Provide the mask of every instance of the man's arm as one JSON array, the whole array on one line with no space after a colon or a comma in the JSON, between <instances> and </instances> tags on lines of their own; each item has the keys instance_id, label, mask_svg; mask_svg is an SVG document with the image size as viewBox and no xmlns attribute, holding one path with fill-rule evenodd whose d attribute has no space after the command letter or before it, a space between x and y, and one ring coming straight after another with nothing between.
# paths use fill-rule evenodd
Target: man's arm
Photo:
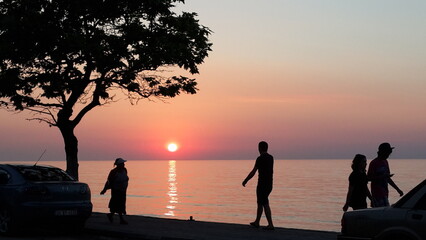
<instances>
[{"instance_id":1,"label":"man's arm","mask_svg":"<svg viewBox=\"0 0 426 240\"><path fill-rule=\"evenodd\" d=\"M258 168L256 165L255 165L251 172L250 172L246 178L243 182L242 184L244 188L246 184L253 176L254 176Z\"/></svg>"},{"instance_id":2,"label":"man's arm","mask_svg":"<svg viewBox=\"0 0 426 240\"><path fill-rule=\"evenodd\" d=\"M403 196L403 192L395 183L391 178L390 176L388 179L388 183L398 192L400 196ZM390 175L393 176L393 174Z\"/></svg>"}]
</instances>

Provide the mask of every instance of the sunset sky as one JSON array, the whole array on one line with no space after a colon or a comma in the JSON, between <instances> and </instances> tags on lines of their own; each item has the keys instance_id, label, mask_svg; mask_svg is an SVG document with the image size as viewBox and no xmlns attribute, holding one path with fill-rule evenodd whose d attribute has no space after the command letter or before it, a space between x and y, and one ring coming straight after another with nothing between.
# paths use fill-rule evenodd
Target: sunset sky
<instances>
[{"instance_id":1,"label":"sunset sky","mask_svg":"<svg viewBox=\"0 0 426 240\"><path fill-rule=\"evenodd\" d=\"M121 157L132 160L143 159L253 159L258 155L257 144L261 139L269 142L271 154L277 159L336 158L350 159L357 153L365 153L370 160L375 156L378 145L386 141L396 146L392 158L426 158L426 0L397 1L393 0L361 1L273 0L188 0L178 8L197 13L201 23L212 30L213 50L200 68L200 74L196 76L200 91L195 95L183 95L165 102L154 99L131 105L124 97L117 103L94 109L75 130L79 141L79 160L107 160ZM64 160L65 156L62 138L58 129L33 121L29 122L25 113L17 114L0 110L0 161L21 160L36 161L42 152L47 149L44 160ZM167 145L174 141L180 148L174 152L167 152Z\"/></svg>"}]
</instances>

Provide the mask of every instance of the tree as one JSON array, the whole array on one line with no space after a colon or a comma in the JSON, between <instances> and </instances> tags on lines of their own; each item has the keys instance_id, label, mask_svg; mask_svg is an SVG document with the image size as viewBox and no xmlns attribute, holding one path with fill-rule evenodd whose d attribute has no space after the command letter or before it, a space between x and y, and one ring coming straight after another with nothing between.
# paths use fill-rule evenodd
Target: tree
<instances>
[{"instance_id":1,"label":"tree","mask_svg":"<svg viewBox=\"0 0 426 240\"><path fill-rule=\"evenodd\" d=\"M67 166L66 171L78 180L78 140L74 133L75 128L89 111L96 107L113 102L116 90L120 89L132 100L137 100L155 97L162 98L172 98L182 93L195 94L198 89L196 79L183 76L167 76L161 71L166 67L177 67L185 70L191 75L199 73L198 67L208 55L212 45L208 38L212 31L200 24L195 13L182 12L178 14L172 10L179 3L185 3L183 0L0 0L0 105L4 108L15 111L28 110L36 114L32 120L39 120L59 129L63 137L65 148Z\"/></svg>"}]
</instances>

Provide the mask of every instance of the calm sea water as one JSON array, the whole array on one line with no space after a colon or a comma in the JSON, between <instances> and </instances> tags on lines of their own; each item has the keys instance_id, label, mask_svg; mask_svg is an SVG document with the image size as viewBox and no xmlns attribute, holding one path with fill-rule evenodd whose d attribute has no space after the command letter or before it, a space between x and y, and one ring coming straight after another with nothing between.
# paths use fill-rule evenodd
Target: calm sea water
<instances>
[{"instance_id":1,"label":"calm sea water","mask_svg":"<svg viewBox=\"0 0 426 240\"><path fill-rule=\"evenodd\" d=\"M126 166L130 179L127 200L127 212L131 215L140 215L167 218L188 219L192 215L195 220L246 224L254 220L256 212L256 201L255 192L257 181L257 175L252 179L245 188L240 185L254 165L254 160L208 160L144 161L127 161ZM276 160L274 171L274 188L270 196L270 203L273 216L274 224L279 227L336 231L340 231L340 221L348 185L348 177L351 171L351 160ZM80 161L80 180L89 184L91 188L94 211L101 212L108 212L109 191L106 195L99 195L109 172L113 167L113 160L109 161ZM393 179L404 192L408 191L425 178L426 168L426 160L419 160L389 159L391 170L395 175ZM45 162L38 163L65 168L65 162ZM390 200L392 204L399 199L398 194L391 188ZM263 216L261 224L266 224L266 220Z\"/></svg>"}]
</instances>

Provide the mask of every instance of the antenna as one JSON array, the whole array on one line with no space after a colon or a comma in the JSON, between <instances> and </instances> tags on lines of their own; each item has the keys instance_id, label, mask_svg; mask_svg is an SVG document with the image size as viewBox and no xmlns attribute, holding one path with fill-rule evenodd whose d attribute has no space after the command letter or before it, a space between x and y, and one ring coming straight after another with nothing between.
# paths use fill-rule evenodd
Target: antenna
<instances>
[{"instance_id":1,"label":"antenna","mask_svg":"<svg viewBox=\"0 0 426 240\"><path fill-rule=\"evenodd\" d=\"M47 149L45 149L38 159L34 165L35 167L39 161L45 153Z\"/></svg>"}]
</instances>

